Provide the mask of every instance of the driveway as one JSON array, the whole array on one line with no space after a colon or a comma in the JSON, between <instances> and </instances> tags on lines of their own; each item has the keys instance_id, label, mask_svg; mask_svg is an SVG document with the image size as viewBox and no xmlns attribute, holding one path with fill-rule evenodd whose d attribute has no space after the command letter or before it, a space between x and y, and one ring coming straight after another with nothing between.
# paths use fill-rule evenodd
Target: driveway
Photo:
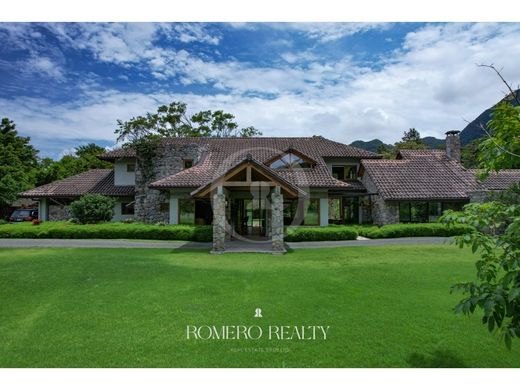
<instances>
[{"instance_id":1,"label":"driveway","mask_svg":"<svg viewBox=\"0 0 520 390\"><path fill-rule=\"evenodd\" d=\"M145 241L123 240L91 239L0 239L0 248L17 248L50 247L85 248L154 248L175 249L179 248L188 249L211 249L211 243L203 243L176 241ZM406 245L429 244L444 244L453 242L451 238L441 237L412 237L410 238L393 238L385 239L337 241L301 242L296 242L286 243L287 247L291 249L308 248L327 248L340 247L363 246ZM231 246L238 251L243 248L245 250L248 245L253 252L256 244L233 242ZM263 247L268 243L261 242L259 245Z\"/></svg>"}]
</instances>

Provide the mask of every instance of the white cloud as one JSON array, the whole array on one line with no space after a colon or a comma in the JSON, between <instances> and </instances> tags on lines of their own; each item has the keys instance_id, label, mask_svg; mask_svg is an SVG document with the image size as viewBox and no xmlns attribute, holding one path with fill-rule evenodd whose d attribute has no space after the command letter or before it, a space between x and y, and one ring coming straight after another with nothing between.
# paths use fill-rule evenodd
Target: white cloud
<instances>
[{"instance_id":1,"label":"white cloud","mask_svg":"<svg viewBox=\"0 0 520 390\"><path fill-rule=\"evenodd\" d=\"M333 41L359 33L375 29L384 29L389 28L390 24L386 23L316 23L299 22L299 23L274 23L275 28L296 31L303 33L308 37L319 41L323 43Z\"/></svg>"},{"instance_id":2,"label":"white cloud","mask_svg":"<svg viewBox=\"0 0 520 390\"><path fill-rule=\"evenodd\" d=\"M46 57L33 57L24 63L24 67L25 71L31 73L42 75L52 78L58 81L63 81L65 80L63 67L57 63L50 58Z\"/></svg>"},{"instance_id":3,"label":"white cloud","mask_svg":"<svg viewBox=\"0 0 520 390\"><path fill-rule=\"evenodd\" d=\"M520 68L516 65L520 53L520 24L427 25L407 35L401 48L383 59L380 67L373 69L360 67L348 55L337 61L309 57L307 61L296 54L285 53L285 63L262 67L234 60L219 62L204 59L184 50L165 50L146 45L146 39L142 39L145 50L139 52L127 44L128 51L119 50L117 61L137 55L143 58L158 78L178 77L186 84L210 84L223 91L216 95L193 94L129 93L112 90L99 92L98 86L92 86L84 100L56 105L41 99L16 98L0 100L0 111L7 113L16 121L20 130L31 137L44 135L49 139L82 139L114 141L115 119L127 119L154 110L158 105L175 100L185 101L193 111L205 109L223 109L235 114L241 126L253 125L263 131L264 135L293 136L321 134L329 138L349 143L356 139L379 138L386 142L395 142L408 127L415 127L424 135L443 137L446 130L464 128L466 119L471 120L502 97L504 89L496 75L487 69L477 67L475 63L493 63L504 68L504 77L514 83L520 82ZM137 36L150 34L142 31Z\"/></svg>"}]
</instances>

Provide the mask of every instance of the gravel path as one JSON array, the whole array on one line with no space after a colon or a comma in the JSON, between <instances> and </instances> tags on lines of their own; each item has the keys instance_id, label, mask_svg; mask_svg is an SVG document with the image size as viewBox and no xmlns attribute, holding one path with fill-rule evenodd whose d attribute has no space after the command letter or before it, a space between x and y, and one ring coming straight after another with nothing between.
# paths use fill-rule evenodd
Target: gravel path
<instances>
[{"instance_id":1,"label":"gravel path","mask_svg":"<svg viewBox=\"0 0 520 390\"><path fill-rule=\"evenodd\" d=\"M95 239L0 239L0 248L17 248L50 247L85 248L154 248L175 249L179 248L188 249L211 249L211 243L180 242L168 241L141 241L119 240ZM362 246L406 245L427 244L441 244L450 243L453 239L442 237L414 237L410 238L396 238L384 239L340 241L303 242L285 243L290 249L306 248L326 248L339 247ZM252 246L250 248L266 249L269 245L268 241L252 244L243 244ZM235 251L239 251L243 246L238 242L232 242L229 249Z\"/></svg>"}]
</instances>

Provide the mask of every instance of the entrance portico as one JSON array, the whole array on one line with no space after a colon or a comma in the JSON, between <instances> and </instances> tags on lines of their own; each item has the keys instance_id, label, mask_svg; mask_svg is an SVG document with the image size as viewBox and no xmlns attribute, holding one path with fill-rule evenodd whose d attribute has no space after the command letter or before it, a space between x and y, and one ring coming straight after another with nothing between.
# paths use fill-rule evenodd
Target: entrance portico
<instances>
[{"instance_id":1,"label":"entrance portico","mask_svg":"<svg viewBox=\"0 0 520 390\"><path fill-rule=\"evenodd\" d=\"M247 158L210 183L192 192L191 195L196 198L210 197L212 202L213 218L213 253L223 253L226 249L226 241L235 240L252 243L271 241L271 249L273 253L285 253L284 240L284 229L283 206L284 198L293 199L307 196L304 192L286 181L264 165L257 162L249 156Z\"/></svg>"}]
</instances>

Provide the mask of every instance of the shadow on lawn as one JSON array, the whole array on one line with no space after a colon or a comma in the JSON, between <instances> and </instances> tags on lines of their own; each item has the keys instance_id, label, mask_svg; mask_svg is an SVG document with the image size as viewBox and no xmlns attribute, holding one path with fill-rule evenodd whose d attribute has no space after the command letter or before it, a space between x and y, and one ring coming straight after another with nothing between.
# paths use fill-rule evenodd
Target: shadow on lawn
<instances>
[{"instance_id":1,"label":"shadow on lawn","mask_svg":"<svg viewBox=\"0 0 520 390\"><path fill-rule=\"evenodd\" d=\"M407 363L412 367L417 368L462 368L466 367L462 359L452 352L448 350L437 350L430 354L420 353L414 352L408 355L406 359Z\"/></svg>"}]
</instances>

